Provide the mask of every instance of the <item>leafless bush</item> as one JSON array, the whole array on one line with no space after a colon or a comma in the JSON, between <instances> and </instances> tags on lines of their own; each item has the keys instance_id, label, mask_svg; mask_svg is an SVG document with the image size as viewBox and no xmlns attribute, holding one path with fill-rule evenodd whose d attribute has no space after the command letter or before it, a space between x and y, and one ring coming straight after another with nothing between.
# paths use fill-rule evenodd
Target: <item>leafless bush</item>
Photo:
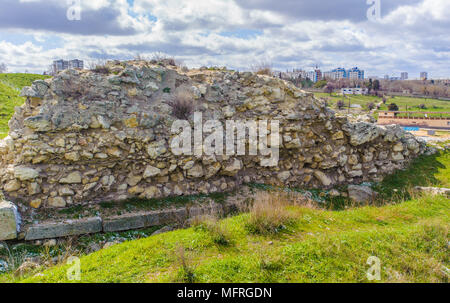
<instances>
[{"instance_id":1,"label":"leafless bush","mask_svg":"<svg viewBox=\"0 0 450 303\"><path fill-rule=\"evenodd\" d=\"M169 103L172 107L172 113L176 118L181 119L187 120L194 111L195 109L195 101L190 90L187 88L181 88L176 91L172 101Z\"/></svg>"},{"instance_id":2,"label":"leafless bush","mask_svg":"<svg viewBox=\"0 0 450 303\"><path fill-rule=\"evenodd\" d=\"M159 52L152 54L151 62L156 64L172 66L177 66L177 64L175 58L171 57L160 52Z\"/></svg>"},{"instance_id":3,"label":"leafless bush","mask_svg":"<svg viewBox=\"0 0 450 303\"><path fill-rule=\"evenodd\" d=\"M90 70L96 73L103 74L108 74L111 72L109 68L108 66L107 68L107 62L104 60L99 60L91 62L88 65L89 70Z\"/></svg>"},{"instance_id":4,"label":"leafless bush","mask_svg":"<svg viewBox=\"0 0 450 303\"><path fill-rule=\"evenodd\" d=\"M256 74L263 75L267 75L271 76L273 75L273 71L272 64L267 62L261 62L259 63L253 64L251 67L251 71L255 72Z\"/></svg>"},{"instance_id":5,"label":"leafless bush","mask_svg":"<svg viewBox=\"0 0 450 303\"><path fill-rule=\"evenodd\" d=\"M146 57L141 54L137 54L134 56L134 60L139 61L148 61L147 57Z\"/></svg>"}]
</instances>

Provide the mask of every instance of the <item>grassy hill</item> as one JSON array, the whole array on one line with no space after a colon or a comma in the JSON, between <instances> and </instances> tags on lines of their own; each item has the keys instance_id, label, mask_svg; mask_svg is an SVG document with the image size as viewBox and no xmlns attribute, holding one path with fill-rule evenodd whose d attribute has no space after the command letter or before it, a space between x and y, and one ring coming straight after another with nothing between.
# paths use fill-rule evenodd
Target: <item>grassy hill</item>
<instances>
[{"instance_id":1,"label":"grassy hill","mask_svg":"<svg viewBox=\"0 0 450 303\"><path fill-rule=\"evenodd\" d=\"M292 205L285 194L268 193L260 197L263 207L253 208L247 213L222 220L205 219L195 223L193 227L124 243L81 257L81 282L314 282L367 282L368 258L375 255L381 261L381 282L448 282L450 263L448 251L448 231L450 227L450 210L448 198L442 196L414 195L410 187L418 185L450 186L450 153L446 151L432 156L423 156L413 163L409 169L397 172L376 187L381 190L377 203L383 206L348 207L339 211L321 208L306 203ZM69 265L61 265L42 271L34 271L23 277L15 277L11 274L0 276L0 282L68 282L66 275Z\"/></svg>"},{"instance_id":2,"label":"grassy hill","mask_svg":"<svg viewBox=\"0 0 450 303\"><path fill-rule=\"evenodd\" d=\"M441 100L429 98L430 99L396 96L395 98L387 97L386 105L381 106L380 110L388 110L387 105L394 103L398 105L400 111L406 111L407 108L409 112L410 111L441 112L450 112L450 101ZM352 105L353 104L357 104L361 105L365 109L367 109L367 106L370 102L376 104L382 102L382 97L359 95L347 95L348 98L344 98L344 97L335 93L331 95L326 93L314 93L315 96L321 98L328 100L330 106L334 108L336 104L339 100L343 100L346 106L348 106L349 98ZM426 110L418 107L422 104L426 105Z\"/></svg>"},{"instance_id":3,"label":"grassy hill","mask_svg":"<svg viewBox=\"0 0 450 303\"><path fill-rule=\"evenodd\" d=\"M19 97L21 89L25 86L29 86L35 80L48 78L48 76L39 75L31 74L0 74L0 139L5 137L9 130L8 126L8 122L13 114L15 106L19 106L23 104L26 98Z\"/></svg>"}]
</instances>

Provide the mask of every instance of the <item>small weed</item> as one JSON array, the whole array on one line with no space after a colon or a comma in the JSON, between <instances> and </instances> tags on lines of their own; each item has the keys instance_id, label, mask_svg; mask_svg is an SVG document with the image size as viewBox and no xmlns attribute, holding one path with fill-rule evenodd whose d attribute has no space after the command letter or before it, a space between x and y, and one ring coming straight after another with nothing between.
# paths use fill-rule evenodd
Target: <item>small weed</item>
<instances>
[{"instance_id":1,"label":"small weed","mask_svg":"<svg viewBox=\"0 0 450 303\"><path fill-rule=\"evenodd\" d=\"M195 271L193 267L191 265L189 260L186 256L185 252L185 248L181 245L177 248L177 257L179 264L178 277L181 282L188 283L194 283L195 281Z\"/></svg>"},{"instance_id":2,"label":"small weed","mask_svg":"<svg viewBox=\"0 0 450 303\"><path fill-rule=\"evenodd\" d=\"M218 245L224 246L228 246L231 244L230 235L227 230L222 227L221 223L217 217L218 216L210 215L208 216L204 216L196 218L191 222L191 226L194 226L195 228L203 230L208 232L213 242Z\"/></svg>"}]
</instances>

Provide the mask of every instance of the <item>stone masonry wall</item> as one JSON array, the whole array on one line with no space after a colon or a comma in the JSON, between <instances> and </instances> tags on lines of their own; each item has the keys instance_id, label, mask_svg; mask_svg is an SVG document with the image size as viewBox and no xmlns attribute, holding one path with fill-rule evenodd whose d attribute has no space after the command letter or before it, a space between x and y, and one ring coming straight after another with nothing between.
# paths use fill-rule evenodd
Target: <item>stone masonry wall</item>
<instances>
[{"instance_id":1,"label":"stone masonry wall","mask_svg":"<svg viewBox=\"0 0 450 303\"><path fill-rule=\"evenodd\" d=\"M397 126L380 127L369 123L349 123L346 118L338 117L320 100L284 81L247 72L242 73L224 70L194 70L183 72L175 67L153 64L143 61L109 62L106 70L101 72L69 70L60 73L52 79L35 81L32 86L24 89L22 93L27 99L26 103L17 109L9 124L11 130L8 137L0 142L0 188L9 200L36 208L63 208L71 205L113 200L122 200L133 197L148 198L228 191L243 183L250 182L299 187L328 188L337 185L381 180L382 176L402 167L411 159L424 152L426 146ZM226 120L280 120L280 161L276 167L262 167L259 156L175 156L170 147L172 122L176 120L173 110L174 101L182 94L191 98L197 112L202 112L204 121L209 119ZM192 112L189 117L192 124Z\"/></svg>"}]
</instances>

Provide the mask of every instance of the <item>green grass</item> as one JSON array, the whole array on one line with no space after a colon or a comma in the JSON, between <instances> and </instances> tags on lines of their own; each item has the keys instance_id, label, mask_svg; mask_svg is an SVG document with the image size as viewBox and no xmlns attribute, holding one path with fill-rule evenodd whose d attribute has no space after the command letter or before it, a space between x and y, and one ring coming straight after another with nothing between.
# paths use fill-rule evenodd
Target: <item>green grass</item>
<instances>
[{"instance_id":1,"label":"green grass","mask_svg":"<svg viewBox=\"0 0 450 303\"><path fill-rule=\"evenodd\" d=\"M244 214L218 221L218 230L226 232L218 238L211 228L195 227L123 243L81 258L81 282L280 282L368 282L366 274L370 266L366 264L371 255L381 260L381 282L439 282L448 283L449 267L448 240L448 230L450 226L450 208L446 196L412 196L403 201L396 201L404 196L393 197L394 203L379 207L373 206L354 208L343 211L334 211L297 206L287 207L295 221L279 233L261 235L248 230L250 214ZM386 191L381 193L383 199L396 190L401 191L413 185L423 185L448 186L450 173L449 152L422 158L405 171L400 171L385 180L380 186L386 187ZM68 282L66 276L67 265L47 269L39 276L34 276L35 272L21 278L15 278L11 275L0 276L0 282Z\"/></svg>"},{"instance_id":2,"label":"green grass","mask_svg":"<svg viewBox=\"0 0 450 303\"><path fill-rule=\"evenodd\" d=\"M387 105L394 103L398 105L400 111L410 111L433 112L450 112L450 101L441 100L429 98L430 99L408 97L398 96L393 97L395 98L387 97L386 105L381 106L380 110L384 111L388 110ZM331 95L326 93L314 93L315 97L323 98L328 100L331 107L335 107L336 103L342 99L347 107L350 98L351 104L357 104L362 105L363 109L367 109L367 106L370 102L376 104L382 102L382 97L359 95L347 95L348 99L335 93ZM425 104L427 108L425 109L420 109L418 106L422 104Z\"/></svg>"},{"instance_id":3,"label":"green grass","mask_svg":"<svg viewBox=\"0 0 450 303\"><path fill-rule=\"evenodd\" d=\"M0 74L0 139L5 138L9 131L8 122L14 113L14 109L16 106L20 106L25 102L25 98L19 97L20 91L24 86L28 86L32 84L32 82L38 79L44 79L49 77L47 76L38 75L30 74Z\"/></svg>"},{"instance_id":4,"label":"green grass","mask_svg":"<svg viewBox=\"0 0 450 303\"><path fill-rule=\"evenodd\" d=\"M13 74L0 74L0 82L11 87L21 90L23 87L31 85L33 81L41 79L46 79L51 77L49 76L48 76L36 74L15 73Z\"/></svg>"}]
</instances>

